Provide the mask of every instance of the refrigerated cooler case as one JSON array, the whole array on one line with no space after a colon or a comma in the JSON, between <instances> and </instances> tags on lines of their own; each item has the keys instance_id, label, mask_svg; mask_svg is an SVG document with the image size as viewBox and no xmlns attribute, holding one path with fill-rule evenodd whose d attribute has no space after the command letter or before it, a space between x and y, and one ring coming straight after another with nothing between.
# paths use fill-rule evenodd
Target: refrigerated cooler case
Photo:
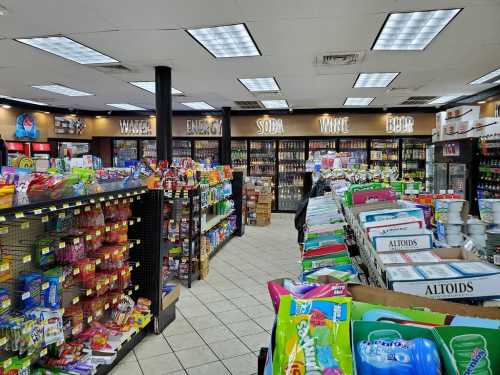
<instances>
[{"instance_id":1,"label":"refrigerated cooler case","mask_svg":"<svg viewBox=\"0 0 500 375\"><path fill-rule=\"evenodd\" d=\"M31 147L30 143L25 142L11 141L6 141L5 144L7 151L7 166L14 166L14 160L20 156L30 156L31 152Z\"/></svg>"},{"instance_id":2,"label":"refrigerated cooler case","mask_svg":"<svg viewBox=\"0 0 500 375\"><path fill-rule=\"evenodd\" d=\"M191 158L192 156L192 141L190 140L184 140L174 139L172 142L173 149L172 150L172 154L173 158L179 160L177 159Z\"/></svg>"},{"instance_id":3,"label":"refrigerated cooler case","mask_svg":"<svg viewBox=\"0 0 500 375\"><path fill-rule=\"evenodd\" d=\"M468 138L459 140L438 142L434 144L434 193L451 190L456 194L464 195L464 199L470 201L470 210L472 214L478 213L477 199L479 160L479 150L477 138Z\"/></svg>"},{"instance_id":4,"label":"refrigerated cooler case","mask_svg":"<svg viewBox=\"0 0 500 375\"><path fill-rule=\"evenodd\" d=\"M433 167L434 163L434 145L428 145L426 148L425 175L426 173L425 180L425 191L431 193L435 192L434 191L434 171Z\"/></svg>"},{"instance_id":5,"label":"refrigerated cooler case","mask_svg":"<svg viewBox=\"0 0 500 375\"><path fill-rule=\"evenodd\" d=\"M479 147L480 151L479 172L478 191L477 189L478 198L489 198L500 199L500 140L484 140L480 142Z\"/></svg>"},{"instance_id":6,"label":"refrigerated cooler case","mask_svg":"<svg viewBox=\"0 0 500 375\"><path fill-rule=\"evenodd\" d=\"M250 151L249 149L250 163L249 176L262 177L273 177L273 198L275 194L274 190L276 185L276 140L251 140L249 143ZM275 207L275 201L273 201L273 210Z\"/></svg>"},{"instance_id":7,"label":"refrigerated cooler case","mask_svg":"<svg viewBox=\"0 0 500 375\"><path fill-rule=\"evenodd\" d=\"M425 181L426 175L426 151L432 139L428 138L420 139L418 138L402 138L402 178L412 179L416 181Z\"/></svg>"},{"instance_id":8,"label":"refrigerated cooler case","mask_svg":"<svg viewBox=\"0 0 500 375\"><path fill-rule=\"evenodd\" d=\"M194 160L197 162L205 162L209 160L212 163L218 163L220 159L219 158L220 151L219 140L194 140Z\"/></svg>"},{"instance_id":9,"label":"refrigerated cooler case","mask_svg":"<svg viewBox=\"0 0 500 375\"><path fill-rule=\"evenodd\" d=\"M91 154L91 142L67 141L61 141L57 143L57 157L80 157L84 155L88 155Z\"/></svg>"},{"instance_id":10,"label":"refrigerated cooler case","mask_svg":"<svg viewBox=\"0 0 500 375\"><path fill-rule=\"evenodd\" d=\"M353 138L343 138L339 140L339 145L338 149L341 157L343 166L349 168L355 168L368 164L368 158L367 139Z\"/></svg>"},{"instance_id":11,"label":"refrigerated cooler case","mask_svg":"<svg viewBox=\"0 0 500 375\"><path fill-rule=\"evenodd\" d=\"M301 140L279 140L278 165L278 209L282 211L295 211L299 202L302 198L304 182L305 162L305 141Z\"/></svg>"},{"instance_id":12,"label":"refrigerated cooler case","mask_svg":"<svg viewBox=\"0 0 500 375\"><path fill-rule=\"evenodd\" d=\"M231 153L232 167L237 171L242 171L245 177L247 170L247 140L231 140Z\"/></svg>"},{"instance_id":13,"label":"refrigerated cooler case","mask_svg":"<svg viewBox=\"0 0 500 375\"><path fill-rule=\"evenodd\" d=\"M328 153L330 151L336 151L336 139L332 138L333 139L310 139L308 143L309 154L308 157L311 158L318 154L320 155L324 155Z\"/></svg>"},{"instance_id":14,"label":"refrigerated cooler case","mask_svg":"<svg viewBox=\"0 0 500 375\"><path fill-rule=\"evenodd\" d=\"M399 138L389 138L387 139L372 139L370 146L370 166L391 167L395 167L399 169Z\"/></svg>"},{"instance_id":15,"label":"refrigerated cooler case","mask_svg":"<svg viewBox=\"0 0 500 375\"><path fill-rule=\"evenodd\" d=\"M112 139L113 151L113 167L128 167L136 163L137 163L139 155L138 145L138 141L135 139L128 140L124 139Z\"/></svg>"},{"instance_id":16,"label":"refrigerated cooler case","mask_svg":"<svg viewBox=\"0 0 500 375\"><path fill-rule=\"evenodd\" d=\"M140 148L141 160L145 159L149 161L150 162L156 162L157 156L157 144L155 139L151 139L153 140L140 140Z\"/></svg>"}]
</instances>

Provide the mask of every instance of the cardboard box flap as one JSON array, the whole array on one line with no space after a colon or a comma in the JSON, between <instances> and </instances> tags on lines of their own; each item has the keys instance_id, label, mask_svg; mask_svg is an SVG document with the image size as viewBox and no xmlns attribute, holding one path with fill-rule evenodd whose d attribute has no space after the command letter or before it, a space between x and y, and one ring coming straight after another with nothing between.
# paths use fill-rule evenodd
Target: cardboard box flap
<instances>
[{"instance_id":1,"label":"cardboard box flap","mask_svg":"<svg viewBox=\"0 0 500 375\"><path fill-rule=\"evenodd\" d=\"M371 203L367 204L357 205L351 208L350 209L352 213L356 216L360 214L359 213L363 212L379 210L384 209L394 209L401 208L401 206L396 202L379 202L377 203Z\"/></svg>"}]
</instances>

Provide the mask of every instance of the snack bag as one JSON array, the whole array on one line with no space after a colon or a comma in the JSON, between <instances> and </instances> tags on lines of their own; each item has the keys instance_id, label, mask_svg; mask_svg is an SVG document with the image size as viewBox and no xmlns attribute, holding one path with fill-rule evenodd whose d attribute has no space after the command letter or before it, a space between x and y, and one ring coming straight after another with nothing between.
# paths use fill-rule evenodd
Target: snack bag
<instances>
[{"instance_id":1,"label":"snack bag","mask_svg":"<svg viewBox=\"0 0 500 375\"><path fill-rule=\"evenodd\" d=\"M273 375L321 375L351 375L353 371L352 366L352 357L350 343L350 319L351 297L329 297L305 300L282 295L279 308L276 332L276 345L273 358Z\"/></svg>"}]
</instances>

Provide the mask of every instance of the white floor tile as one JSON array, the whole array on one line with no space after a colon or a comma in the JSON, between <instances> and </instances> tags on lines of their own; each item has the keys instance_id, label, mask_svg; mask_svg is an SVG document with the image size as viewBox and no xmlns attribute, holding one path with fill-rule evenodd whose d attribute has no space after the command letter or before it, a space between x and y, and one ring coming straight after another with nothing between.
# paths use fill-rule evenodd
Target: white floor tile
<instances>
[{"instance_id":1,"label":"white floor tile","mask_svg":"<svg viewBox=\"0 0 500 375\"><path fill-rule=\"evenodd\" d=\"M210 345L211 348L216 354L220 359L228 359L233 357L242 355L250 352L250 349L245 345L238 339L232 339L230 340L217 342Z\"/></svg>"},{"instance_id":2,"label":"white floor tile","mask_svg":"<svg viewBox=\"0 0 500 375\"><path fill-rule=\"evenodd\" d=\"M248 353L240 356L225 360L223 362L227 368L228 368L232 375L249 375L257 373L257 359L253 353Z\"/></svg>"},{"instance_id":3,"label":"white floor tile","mask_svg":"<svg viewBox=\"0 0 500 375\"><path fill-rule=\"evenodd\" d=\"M153 375L160 375L172 373L183 369L181 365L173 353L169 353L171 354L166 354L155 357L153 357L139 361L140 366L144 374ZM122 375L126 375L125 373Z\"/></svg>"},{"instance_id":4,"label":"white floor tile","mask_svg":"<svg viewBox=\"0 0 500 375\"><path fill-rule=\"evenodd\" d=\"M194 367L187 369L187 373L190 375L231 375L222 362L214 362L212 363L206 364L198 367Z\"/></svg>"},{"instance_id":5,"label":"white floor tile","mask_svg":"<svg viewBox=\"0 0 500 375\"><path fill-rule=\"evenodd\" d=\"M175 353L184 368L194 367L209 363L218 361L218 359L213 353L208 346L203 346L179 351Z\"/></svg>"}]
</instances>

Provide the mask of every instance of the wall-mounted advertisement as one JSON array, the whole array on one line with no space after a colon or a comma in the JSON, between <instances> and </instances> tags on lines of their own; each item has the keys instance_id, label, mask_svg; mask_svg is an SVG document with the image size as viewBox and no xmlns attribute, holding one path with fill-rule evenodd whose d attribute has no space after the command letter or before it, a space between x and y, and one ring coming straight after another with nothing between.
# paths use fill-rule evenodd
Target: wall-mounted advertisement
<instances>
[{"instance_id":1,"label":"wall-mounted advertisement","mask_svg":"<svg viewBox=\"0 0 500 375\"><path fill-rule=\"evenodd\" d=\"M66 115L68 116L55 116L54 121L54 130L55 134L60 135L82 135L86 127L85 122L82 117Z\"/></svg>"},{"instance_id":2,"label":"wall-mounted advertisement","mask_svg":"<svg viewBox=\"0 0 500 375\"><path fill-rule=\"evenodd\" d=\"M23 138L36 139L39 137L39 133L35 119L31 114L23 113L16 117L16 124L15 137L19 139Z\"/></svg>"}]
</instances>

